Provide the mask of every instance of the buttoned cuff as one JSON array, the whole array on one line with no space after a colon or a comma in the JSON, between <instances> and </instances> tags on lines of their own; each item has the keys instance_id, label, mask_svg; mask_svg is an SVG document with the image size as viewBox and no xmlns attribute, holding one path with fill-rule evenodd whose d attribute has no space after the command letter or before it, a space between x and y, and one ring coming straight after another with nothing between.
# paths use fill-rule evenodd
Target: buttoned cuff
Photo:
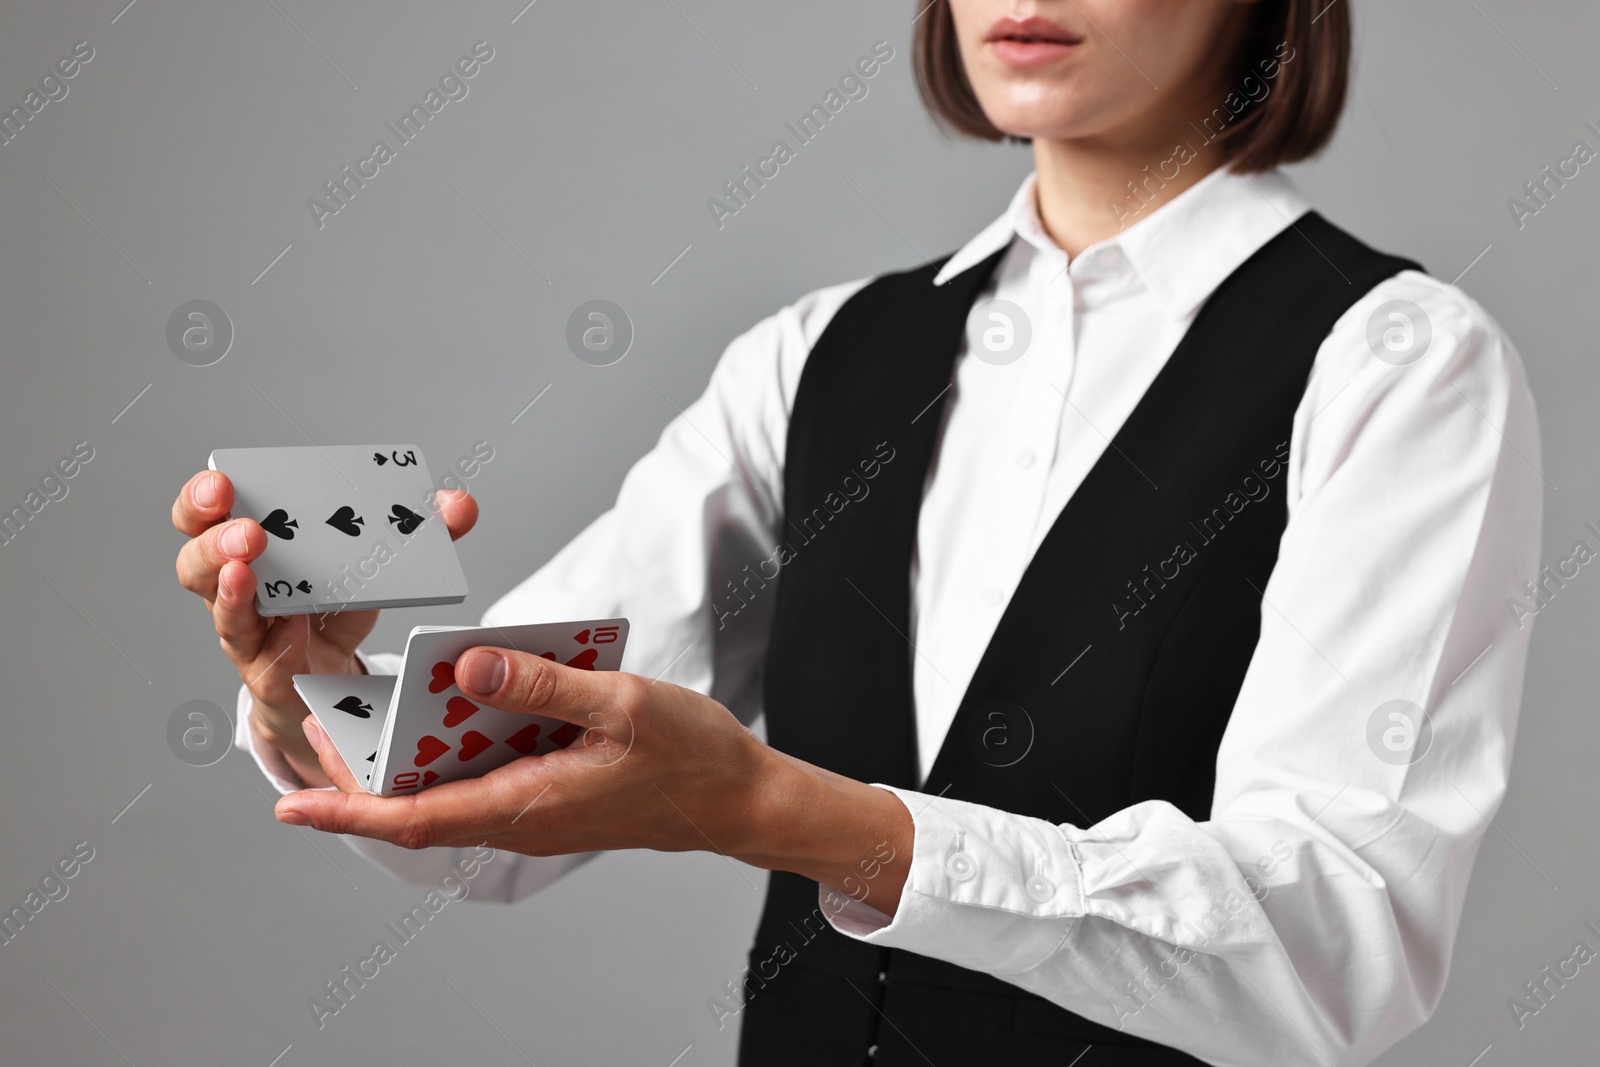
<instances>
[{"instance_id":1,"label":"buttoned cuff","mask_svg":"<svg viewBox=\"0 0 1600 1067\"><path fill-rule=\"evenodd\" d=\"M1076 848L1055 824L957 800L936 797L875 783L898 797L913 817L914 835L910 868L893 919L872 904L871 882L862 900L847 899L838 891L819 886L819 901L835 930L867 943L912 951L992 974L1015 974L1038 966L1059 950L1084 910L1083 879Z\"/></svg>"}]
</instances>

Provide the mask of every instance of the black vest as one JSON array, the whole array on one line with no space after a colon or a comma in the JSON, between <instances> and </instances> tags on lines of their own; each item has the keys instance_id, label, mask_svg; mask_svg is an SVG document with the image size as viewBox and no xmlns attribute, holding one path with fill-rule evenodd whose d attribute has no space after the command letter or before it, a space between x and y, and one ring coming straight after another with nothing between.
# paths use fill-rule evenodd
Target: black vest
<instances>
[{"instance_id":1,"label":"black vest","mask_svg":"<svg viewBox=\"0 0 1600 1067\"><path fill-rule=\"evenodd\" d=\"M921 791L1085 828L1141 800L1166 800L1196 820L1208 819L1219 743L1257 641L1261 601L1287 520L1284 468L1292 422L1319 346L1340 316L1375 285L1412 264L1374 251L1312 213L1266 244L1221 284L1042 541L998 624ZM922 496L966 315L1003 252L940 286L931 285L939 263L877 279L842 306L808 357L792 411L785 467L785 553L765 671L765 713L772 746L853 779L910 787L916 783L909 574ZM1201 1062L1074 1014L998 979L928 957L868 945L840 935L819 920L817 883L781 871L772 875L745 988L741 1061L746 1067L1013 1063L1067 1063L1092 1043L1094 1064L1150 1067Z\"/></svg>"}]
</instances>

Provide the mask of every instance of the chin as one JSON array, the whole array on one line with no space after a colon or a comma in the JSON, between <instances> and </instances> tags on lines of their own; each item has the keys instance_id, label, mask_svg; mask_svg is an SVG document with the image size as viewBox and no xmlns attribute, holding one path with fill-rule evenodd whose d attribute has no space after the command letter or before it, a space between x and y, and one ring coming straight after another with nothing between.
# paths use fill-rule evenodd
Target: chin
<instances>
[{"instance_id":1,"label":"chin","mask_svg":"<svg viewBox=\"0 0 1600 1067\"><path fill-rule=\"evenodd\" d=\"M1064 94L1058 91L1048 94L1033 92L1010 95L998 100L982 99L983 110L990 122L1008 136L1026 139L1067 139L1085 133L1092 124L1075 101L1062 98Z\"/></svg>"}]
</instances>

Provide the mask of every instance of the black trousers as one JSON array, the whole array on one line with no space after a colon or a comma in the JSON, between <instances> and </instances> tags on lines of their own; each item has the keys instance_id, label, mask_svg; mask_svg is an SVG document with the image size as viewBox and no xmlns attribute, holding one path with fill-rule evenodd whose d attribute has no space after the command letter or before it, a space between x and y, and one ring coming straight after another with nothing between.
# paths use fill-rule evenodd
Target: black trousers
<instances>
[{"instance_id":1,"label":"black trousers","mask_svg":"<svg viewBox=\"0 0 1600 1067\"><path fill-rule=\"evenodd\" d=\"M1062 1067L1189 1067L1202 1062L1180 1051L1094 1025L1021 990L1010 996L895 981L864 988L851 979L804 967L797 961L784 967L781 974L749 999L743 1009L739 1064L743 1067L986 1067L1016 1064ZM876 1005L873 1011L863 1016L864 1002Z\"/></svg>"}]
</instances>

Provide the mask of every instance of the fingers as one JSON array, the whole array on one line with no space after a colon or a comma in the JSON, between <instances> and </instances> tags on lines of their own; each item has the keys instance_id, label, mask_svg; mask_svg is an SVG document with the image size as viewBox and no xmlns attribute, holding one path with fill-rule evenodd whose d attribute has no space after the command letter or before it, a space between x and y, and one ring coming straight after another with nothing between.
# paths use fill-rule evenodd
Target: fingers
<instances>
[{"instance_id":1,"label":"fingers","mask_svg":"<svg viewBox=\"0 0 1600 1067\"><path fill-rule=\"evenodd\" d=\"M436 500L451 536L452 540L458 539L471 530L479 517L479 509L475 498L463 490L447 490L441 489L436 492Z\"/></svg>"},{"instance_id":2,"label":"fingers","mask_svg":"<svg viewBox=\"0 0 1600 1067\"><path fill-rule=\"evenodd\" d=\"M459 688L473 699L503 710L541 715L589 726L590 712L622 702L623 688L631 683L632 676L610 671L600 672L572 667L522 652L480 646L467 650L455 663L455 679Z\"/></svg>"},{"instance_id":3,"label":"fingers","mask_svg":"<svg viewBox=\"0 0 1600 1067\"><path fill-rule=\"evenodd\" d=\"M175 527L187 536L194 537L226 516L234 503L234 492L230 481L224 474L214 471L203 471L191 478L180 492L172 507L172 520Z\"/></svg>"},{"instance_id":4,"label":"fingers","mask_svg":"<svg viewBox=\"0 0 1600 1067\"><path fill-rule=\"evenodd\" d=\"M365 791L355 778L348 766L314 716L308 715L302 721L302 728L318 757L318 761L331 782L343 793L360 793Z\"/></svg>"},{"instance_id":5,"label":"fingers","mask_svg":"<svg viewBox=\"0 0 1600 1067\"><path fill-rule=\"evenodd\" d=\"M217 577L212 612L216 630L232 658L246 663L259 655L269 633L269 621L258 614L254 597L255 578L249 565L238 561L231 561L224 564Z\"/></svg>"},{"instance_id":6,"label":"fingers","mask_svg":"<svg viewBox=\"0 0 1600 1067\"><path fill-rule=\"evenodd\" d=\"M223 647L234 661L242 679L257 700L273 708L294 709L295 715L290 724L301 721L309 710L293 687L293 674L308 672L309 616L300 615L262 621L265 633L252 658L245 655L247 649L234 647L224 642Z\"/></svg>"},{"instance_id":7,"label":"fingers","mask_svg":"<svg viewBox=\"0 0 1600 1067\"><path fill-rule=\"evenodd\" d=\"M209 601L215 598L218 573L226 563L236 560L248 563L266 549L266 532L251 519L237 519L204 529L186 543L180 551L177 561L177 573L181 585Z\"/></svg>"},{"instance_id":8,"label":"fingers","mask_svg":"<svg viewBox=\"0 0 1600 1067\"><path fill-rule=\"evenodd\" d=\"M350 834L387 841L413 850L466 839L481 841L509 824L516 810L508 810L513 800L502 779L485 778L443 783L415 796L382 798L362 790L336 792L324 790L300 791L283 796L274 809L278 820L296 825L307 825L324 832Z\"/></svg>"}]
</instances>

